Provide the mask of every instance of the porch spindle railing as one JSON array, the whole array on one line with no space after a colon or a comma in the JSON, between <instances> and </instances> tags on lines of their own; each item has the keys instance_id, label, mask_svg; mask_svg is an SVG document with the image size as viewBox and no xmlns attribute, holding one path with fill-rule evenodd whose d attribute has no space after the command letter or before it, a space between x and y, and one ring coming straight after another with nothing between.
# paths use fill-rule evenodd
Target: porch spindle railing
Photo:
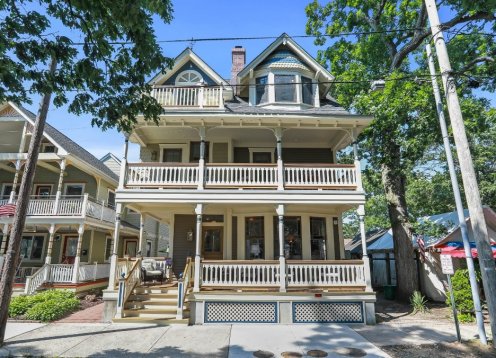
<instances>
[{"instance_id":1,"label":"porch spindle railing","mask_svg":"<svg viewBox=\"0 0 496 358\"><path fill-rule=\"evenodd\" d=\"M305 261L301 262L295 261L288 261L287 266L288 287L317 287L322 286L326 287L333 286L365 286L365 275L363 261L353 261L335 261L332 263L324 261L319 262Z\"/></svg>"},{"instance_id":2,"label":"porch spindle railing","mask_svg":"<svg viewBox=\"0 0 496 358\"><path fill-rule=\"evenodd\" d=\"M126 303L129 297L136 286L139 285L141 278L141 258L137 258L134 262L133 265L127 274L119 279L118 291L117 310L116 317L123 317L125 303Z\"/></svg>"},{"instance_id":3,"label":"porch spindle railing","mask_svg":"<svg viewBox=\"0 0 496 358\"><path fill-rule=\"evenodd\" d=\"M192 259L188 256L186 263L186 265L181 278L179 279L178 284L177 310L176 319L183 319L183 312L186 295L188 294L188 291L191 287L194 275L194 263Z\"/></svg>"},{"instance_id":4,"label":"porch spindle railing","mask_svg":"<svg viewBox=\"0 0 496 358\"><path fill-rule=\"evenodd\" d=\"M202 264L202 286L277 286L279 283L279 270L280 266L278 261L204 261Z\"/></svg>"}]
</instances>

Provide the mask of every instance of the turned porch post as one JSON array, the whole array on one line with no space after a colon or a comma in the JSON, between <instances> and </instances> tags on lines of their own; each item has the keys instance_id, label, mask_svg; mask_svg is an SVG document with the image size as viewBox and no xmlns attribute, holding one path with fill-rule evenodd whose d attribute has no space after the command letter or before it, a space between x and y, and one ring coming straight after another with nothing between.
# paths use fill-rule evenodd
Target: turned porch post
<instances>
[{"instance_id":1,"label":"turned porch post","mask_svg":"<svg viewBox=\"0 0 496 358\"><path fill-rule=\"evenodd\" d=\"M138 252L140 252L140 256L147 256L143 252L143 251L145 248L145 241L146 243L145 237L146 239L145 230L145 226L146 214L140 212L140 224L139 239L139 243Z\"/></svg>"},{"instance_id":2,"label":"turned porch post","mask_svg":"<svg viewBox=\"0 0 496 358\"><path fill-rule=\"evenodd\" d=\"M47 248L47 252L45 260L46 265L47 264L51 264L52 255L53 245L55 233L55 224L51 224L50 228L49 229L49 239Z\"/></svg>"},{"instance_id":3,"label":"turned porch post","mask_svg":"<svg viewBox=\"0 0 496 358\"><path fill-rule=\"evenodd\" d=\"M59 203L61 196L62 192L63 178L66 166L66 161L65 157L64 157L59 164L60 166L60 171L57 189L55 201L54 210L54 214L57 214L58 210Z\"/></svg>"},{"instance_id":4,"label":"turned porch post","mask_svg":"<svg viewBox=\"0 0 496 358\"><path fill-rule=\"evenodd\" d=\"M276 137L277 143L276 142L277 160L277 173L278 179L277 177L278 185L278 190L284 190L284 170L282 156L282 137L283 133L282 128L277 127L274 131Z\"/></svg>"},{"instance_id":5,"label":"turned porch post","mask_svg":"<svg viewBox=\"0 0 496 358\"><path fill-rule=\"evenodd\" d=\"M202 224L203 204L197 204L195 208L196 220L196 240L195 259L194 282L193 292L200 292L201 260L201 246L202 242L201 231Z\"/></svg>"},{"instance_id":6,"label":"turned porch post","mask_svg":"<svg viewBox=\"0 0 496 358\"><path fill-rule=\"evenodd\" d=\"M206 131L205 127L200 127L199 129L200 141L200 152L199 165L198 186L198 190L202 190L204 189L205 171L205 162L206 144L205 139L206 141Z\"/></svg>"},{"instance_id":7,"label":"turned porch post","mask_svg":"<svg viewBox=\"0 0 496 358\"><path fill-rule=\"evenodd\" d=\"M286 262L284 252L284 213L285 209L284 205L278 205L276 210L278 217L278 228L279 250L280 276L280 292L286 292L287 283L286 282Z\"/></svg>"},{"instance_id":8,"label":"turned porch post","mask_svg":"<svg viewBox=\"0 0 496 358\"><path fill-rule=\"evenodd\" d=\"M78 238L76 255L74 263L72 279L72 283L76 283L78 282L78 278L80 263L80 259L81 251L83 236L85 229L83 224L80 224L78 230Z\"/></svg>"},{"instance_id":9,"label":"turned porch post","mask_svg":"<svg viewBox=\"0 0 496 358\"><path fill-rule=\"evenodd\" d=\"M115 288L116 276L117 266L119 237L120 233L121 216L122 210L122 204L118 203L116 205L116 216L114 230L113 239L112 252L110 260L111 265L110 266L109 279L109 283L108 290L114 290Z\"/></svg>"}]
</instances>

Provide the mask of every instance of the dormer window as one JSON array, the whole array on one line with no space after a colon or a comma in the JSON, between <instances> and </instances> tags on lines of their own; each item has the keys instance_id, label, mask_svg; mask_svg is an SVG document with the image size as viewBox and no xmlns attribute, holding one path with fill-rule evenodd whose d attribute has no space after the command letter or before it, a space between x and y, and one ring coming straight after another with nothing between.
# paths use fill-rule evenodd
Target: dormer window
<instances>
[{"instance_id":1,"label":"dormer window","mask_svg":"<svg viewBox=\"0 0 496 358\"><path fill-rule=\"evenodd\" d=\"M302 98L302 102L306 104L313 105L314 103L314 99L313 86L312 79L305 77L302 76L301 79Z\"/></svg>"},{"instance_id":2,"label":"dormer window","mask_svg":"<svg viewBox=\"0 0 496 358\"><path fill-rule=\"evenodd\" d=\"M274 75L275 93L275 102L293 102L291 103L297 102L296 89L296 75L278 75Z\"/></svg>"},{"instance_id":3,"label":"dormer window","mask_svg":"<svg viewBox=\"0 0 496 358\"><path fill-rule=\"evenodd\" d=\"M193 70L182 71L176 78L175 84L181 86L187 86L196 85L204 81L203 80L203 79L199 72Z\"/></svg>"},{"instance_id":4,"label":"dormer window","mask_svg":"<svg viewBox=\"0 0 496 358\"><path fill-rule=\"evenodd\" d=\"M264 76L256 78L256 105L266 103L268 102L268 92L269 94L268 85L268 76Z\"/></svg>"}]
</instances>

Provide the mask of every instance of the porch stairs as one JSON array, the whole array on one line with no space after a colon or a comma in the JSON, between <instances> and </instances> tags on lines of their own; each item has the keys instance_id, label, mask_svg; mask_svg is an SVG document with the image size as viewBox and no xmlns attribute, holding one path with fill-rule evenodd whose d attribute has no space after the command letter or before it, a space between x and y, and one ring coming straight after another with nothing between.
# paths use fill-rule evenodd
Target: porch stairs
<instances>
[{"instance_id":1,"label":"porch stairs","mask_svg":"<svg viewBox=\"0 0 496 358\"><path fill-rule=\"evenodd\" d=\"M112 322L119 323L152 323L160 325L177 324L189 325L189 306L186 300L182 319L177 319L178 282L169 285L151 286L141 286L135 288L125 304L123 311L123 318L114 318Z\"/></svg>"}]
</instances>

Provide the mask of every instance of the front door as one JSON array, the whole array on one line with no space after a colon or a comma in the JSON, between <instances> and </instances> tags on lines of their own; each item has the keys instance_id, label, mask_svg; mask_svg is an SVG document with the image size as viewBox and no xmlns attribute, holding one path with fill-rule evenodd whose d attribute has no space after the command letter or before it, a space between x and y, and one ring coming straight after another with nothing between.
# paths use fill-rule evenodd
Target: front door
<instances>
[{"instance_id":1,"label":"front door","mask_svg":"<svg viewBox=\"0 0 496 358\"><path fill-rule=\"evenodd\" d=\"M75 260L77 249L78 237L73 237L67 236L64 240L63 252L62 259L62 263L67 264L73 264Z\"/></svg>"},{"instance_id":2,"label":"front door","mask_svg":"<svg viewBox=\"0 0 496 358\"><path fill-rule=\"evenodd\" d=\"M223 227L210 227L203 227L202 232L203 243L202 248L202 255L204 259L209 260L219 260L223 259L223 252L222 248L223 240Z\"/></svg>"}]
</instances>

